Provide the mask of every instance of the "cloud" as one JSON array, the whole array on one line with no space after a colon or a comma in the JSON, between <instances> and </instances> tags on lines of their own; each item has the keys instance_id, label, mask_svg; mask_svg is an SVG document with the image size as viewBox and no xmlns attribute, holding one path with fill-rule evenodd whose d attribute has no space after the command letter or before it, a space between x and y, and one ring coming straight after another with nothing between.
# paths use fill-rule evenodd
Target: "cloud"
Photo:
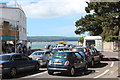
<instances>
[{"instance_id":1,"label":"cloud","mask_svg":"<svg viewBox=\"0 0 120 80\"><path fill-rule=\"evenodd\" d=\"M58 17L67 15L76 14L85 13L85 8L87 5L85 2L85 0L17 0L17 2L21 5L27 16L27 17L34 18L45 18ZM9 2L9 4L13 4L13 1L11 0Z\"/></svg>"}]
</instances>

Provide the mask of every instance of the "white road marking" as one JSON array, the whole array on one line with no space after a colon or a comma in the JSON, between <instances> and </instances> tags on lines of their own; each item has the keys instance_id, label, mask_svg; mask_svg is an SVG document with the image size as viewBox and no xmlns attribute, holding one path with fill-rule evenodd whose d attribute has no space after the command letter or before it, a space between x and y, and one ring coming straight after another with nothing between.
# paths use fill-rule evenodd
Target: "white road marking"
<instances>
[{"instance_id":1,"label":"white road marking","mask_svg":"<svg viewBox=\"0 0 120 80\"><path fill-rule=\"evenodd\" d=\"M106 71L99 75L93 78L98 78L104 75L108 72L109 72L109 69L106 70Z\"/></svg>"},{"instance_id":2,"label":"white road marking","mask_svg":"<svg viewBox=\"0 0 120 80\"><path fill-rule=\"evenodd\" d=\"M110 66L111 67L113 67L114 63L113 61Z\"/></svg>"},{"instance_id":3,"label":"white road marking","mask_svg":"<svg viewBox=\"0 0 120 80\"><path fill-rule=\"evenodd\" d=\"M37 76L48 72L46 71L41 73L40 73L28 76L24 77L21 78L29 78Z\"/></svg>"}]
</instances>

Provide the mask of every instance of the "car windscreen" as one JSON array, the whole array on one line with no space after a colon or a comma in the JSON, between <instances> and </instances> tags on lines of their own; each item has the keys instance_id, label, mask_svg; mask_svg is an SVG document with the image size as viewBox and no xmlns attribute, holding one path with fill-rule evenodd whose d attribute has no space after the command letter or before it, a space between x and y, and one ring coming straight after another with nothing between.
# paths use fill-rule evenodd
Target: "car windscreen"
<instances>
[{"instance_id":1,"label":"car windscreen","mask_svg":"<svg viewBox=\"0 0 120 80\"><path fill-rule=\"evenodd\" d=\"M11 56L7 55L0 55L0 61L7 61L11 59Z\"/></svg>"},{"instance_id":2,"label":"car windscreen","mask_svg":"<svg viewBox=\"0 0 120 80\"><path fill-rule=\"evenodd\" d=\"M55 53L53 56L53 58L67 58L68 54L66 53Z\"/></svg>"}]
</instances>

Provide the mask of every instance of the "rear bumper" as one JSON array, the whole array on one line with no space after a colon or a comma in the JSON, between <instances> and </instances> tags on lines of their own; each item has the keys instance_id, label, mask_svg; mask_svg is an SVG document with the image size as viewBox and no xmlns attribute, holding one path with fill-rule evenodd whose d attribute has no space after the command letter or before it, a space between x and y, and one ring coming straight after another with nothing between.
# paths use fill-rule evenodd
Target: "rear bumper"
<instances>
[{"instance_id":1,"label":"rear bumper","mask_svg":"<svg viewBox=\"0 0 120 80\"><path fill-rule=\"evenodd\" d=\"M10 73L10 68L0 68L0 74L3 75Z\"/></svg>"},{"instance_id":2,"label":"rear bumper","mask_svg":"<svg viewBox=\"0 0 120 80\"><path fill-rule=\"evenodd\" d=\"M55 65L52 66L48 65L47 69L48 71L61 72L65 72L69 71L71 67L69 66L53 66Z\"/></svg>"},{"instance_id":3,"label":"rear bumper","mask_svg":"<svg viewBox=\"0 0 120 80\"><path fill-rule=\"evenodd\" d=\"M58 71L65 71L69 69L59 68L48 68L48 70L58 70L56 71L60 70Z\"/></svg>"},{"instance_id":4,"label":"rear bumper","mask_svg":"<svg viewBox=\"0 0 120 80\"><path fill-rule=\"evenodd\" d=\"M47 64L47 62L45 61L38 61L41 66L43 66Z\"/></svg>"}]
</instances>

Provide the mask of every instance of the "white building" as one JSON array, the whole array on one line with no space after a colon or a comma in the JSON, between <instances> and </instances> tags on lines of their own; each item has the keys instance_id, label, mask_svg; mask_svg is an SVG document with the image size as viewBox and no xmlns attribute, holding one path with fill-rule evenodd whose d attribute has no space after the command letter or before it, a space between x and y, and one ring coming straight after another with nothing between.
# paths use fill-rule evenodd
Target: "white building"
<instances>
[{"instance_id":1,"label":"white building","mask_svg":"<svg viewBox=\"0 0 120 80\"><path fill-rule=\"evenodd\" d=\"M5 3L0 3L0 39L2 42L0 42L1 44L3 41L13 41L15 40L25 42L27 39L27 37L26 32L27 34L26 29L26 16L24 12L20 7L16 6L7 6L7 4ZM1 48L0 51L1 53Z\"/></svg>"}]
</instances>

